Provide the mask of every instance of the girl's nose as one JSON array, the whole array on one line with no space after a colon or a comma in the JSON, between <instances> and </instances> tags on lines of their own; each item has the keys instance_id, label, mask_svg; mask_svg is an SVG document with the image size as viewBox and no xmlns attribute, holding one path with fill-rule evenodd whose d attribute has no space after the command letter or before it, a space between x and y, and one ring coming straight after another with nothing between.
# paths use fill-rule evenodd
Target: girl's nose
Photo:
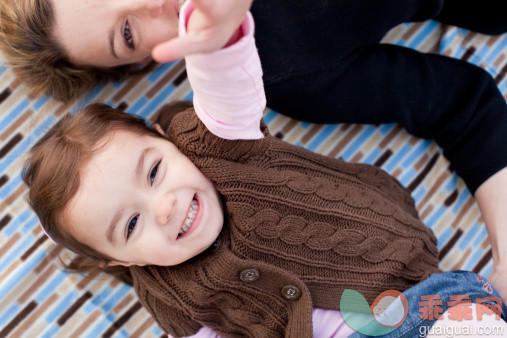
<instances>
[{"instance_id":1,"label":"girl's nose","mask_svg":"<svg viewBox=\"0 0 507 338\"><path fill-rule=\"evenodd\" d=\"M156 206L155 215L157 223L161 225L166 225L169 221L174 209L176 202L176 198L172 193L168 193L161 196Z\"/></svg>"},{"instance_id":2,"label":"girl's nose","mask_svg":"<svg viewBox=\"0 0 507 338\"><path fill-rule=\"evenodd\" d=\"M160 15L163 11L163 9L164 5L167 0L144 0L147 9L151 16L156 16Z\"/></svg>"}]
</instances>

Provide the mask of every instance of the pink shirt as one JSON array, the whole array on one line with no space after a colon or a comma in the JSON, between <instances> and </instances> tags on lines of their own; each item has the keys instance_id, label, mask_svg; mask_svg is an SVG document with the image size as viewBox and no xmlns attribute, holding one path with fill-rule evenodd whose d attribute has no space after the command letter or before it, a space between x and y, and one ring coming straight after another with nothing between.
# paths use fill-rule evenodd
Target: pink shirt
<instances>
[{"instance_id":1,"label":"pink shirt","mask_svg":"<svg viewBox=\"0 0 507 338\"><path fill-rule=\"evenodd\" d=\"M186 57L186 68L189 80L194 93L193 105L198 116L210 131L221 138L230 139L258 139L263 137L260 128L260 122L266 105L266 101L262 78L262 70L254 39L254 23L252 15L248 13L241 27L243 35L238 41L227 47L212 53L195 55ZM344 321L339 311L314 308L312 314L314 336L318 338L337 337L346 337L354 332ZM180 36L186 35L186 24L193 9L191 2L187 1L180 11L179 32ZM204 326L192 338L219 337L216 333Z\"/></svg>"}]
</instances>

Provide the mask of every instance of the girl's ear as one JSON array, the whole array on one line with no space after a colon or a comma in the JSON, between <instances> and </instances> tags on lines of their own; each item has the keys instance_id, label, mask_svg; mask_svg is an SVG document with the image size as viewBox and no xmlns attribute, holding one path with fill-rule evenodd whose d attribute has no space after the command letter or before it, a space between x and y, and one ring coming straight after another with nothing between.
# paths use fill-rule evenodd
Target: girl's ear
<instances>
[{"instance_id":1,"label":"girl's ear","mask_svg":"<svg viewBox=\"0 0 507 338\"><path fill-rule=\"evenodd\" d=\"M154 123L153 126L154 129L159 133L165 137L167 137L167 134L163 131L161 127L158 123Z\"/></svg>"}]
</instances>

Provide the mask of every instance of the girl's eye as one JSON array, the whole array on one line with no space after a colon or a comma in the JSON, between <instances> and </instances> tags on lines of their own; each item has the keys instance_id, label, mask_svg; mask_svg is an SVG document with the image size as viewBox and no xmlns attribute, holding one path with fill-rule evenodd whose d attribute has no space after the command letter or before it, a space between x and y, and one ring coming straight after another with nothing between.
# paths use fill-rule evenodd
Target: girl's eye
<instances>
[{"instance_id":1,"label":"girl's eye","mask_svg":"<svg viewBox=\"0 0 507 338\"><path fill-rule=\"evenodd\" d=\"M129 221L127 225L126 237L127 239L128 240L132 232L136 226L139 216L140 215L135 215L137 216L132 217Z\"/></svg>"},{"instance_id":2,"label":"girl's eye","mask_svg":"<svg viewBox=\"0 0 507 338\"><path fill-rule=\"evenodd\" d=\"M161 161L158 161L155 165L151 170L149 175L149 179L150 185L153 185L153 183L156 177L158 170L159 164L160 166Z\"/></svg>"},{"instance_id":3,"label":"girl's eye","mask_svg":"<svg viewBox=\"0 0 507 338\"><path fill-rule=\"evenodd\" d=\"M122 34L124 42L129 49L133 50L134 48L133 39L130 27L128 21L126 21L124 26Z\"/></svg>"}]
</instances>

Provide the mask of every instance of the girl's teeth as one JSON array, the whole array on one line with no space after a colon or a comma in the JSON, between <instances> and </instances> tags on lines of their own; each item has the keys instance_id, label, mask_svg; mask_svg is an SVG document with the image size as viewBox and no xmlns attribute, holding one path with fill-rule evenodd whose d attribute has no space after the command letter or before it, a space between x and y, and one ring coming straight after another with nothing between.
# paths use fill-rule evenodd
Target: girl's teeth
<instances>
[{"instance_id":1,"label":"girl's teeth","mask_svg":"<svg viewBox=\"0 0 507 338\"><path fill-rule=\"evenodd\" d=\"M197 200L193 199L191 203L190 209L187 215L187 217L182 228L180 229L179 234L180 235L184 234L188 229L191 225L194 219L197 212L198 207L198 203Z\"/></svg>"}]
</instances>

